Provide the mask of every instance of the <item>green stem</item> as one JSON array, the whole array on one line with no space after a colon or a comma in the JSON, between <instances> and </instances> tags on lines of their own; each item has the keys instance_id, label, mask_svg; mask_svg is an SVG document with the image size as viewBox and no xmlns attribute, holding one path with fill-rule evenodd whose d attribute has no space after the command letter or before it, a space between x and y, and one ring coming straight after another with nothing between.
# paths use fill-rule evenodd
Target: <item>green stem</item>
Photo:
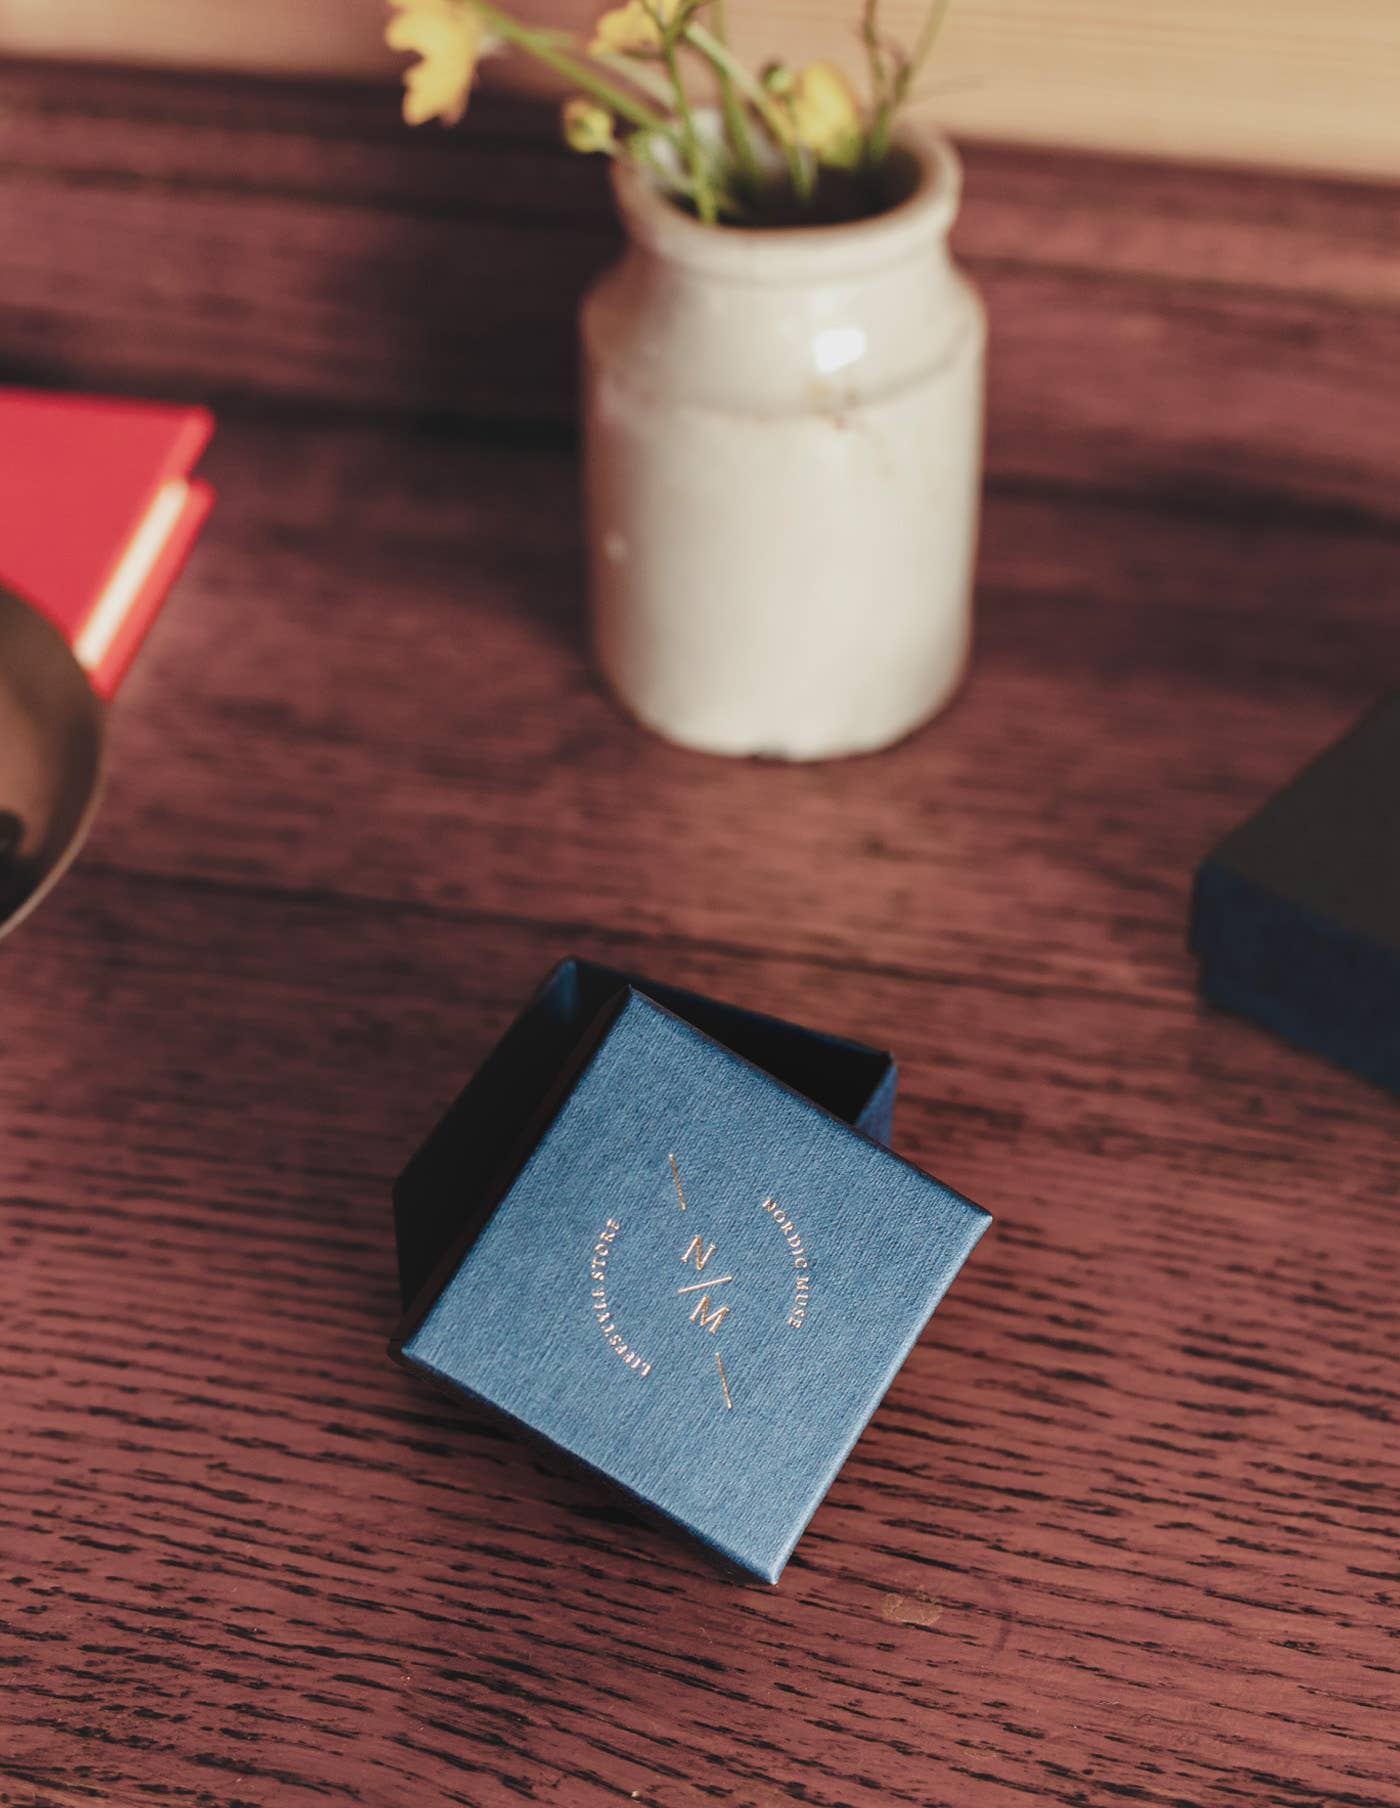
<instances>
[{"instance_id":1,"label":"green stem","mask_svg":"<svg viewBox=\"0 0 1400 1808\"><path fill-rule=\"evenodd\" d=\"M741 187L751 196L757 195L761 185L761 172L744 108L732 76L727 70L721 69L718 73L722 105L728 136L734 151ZM715 38L727 47L727 27L724 0L714 0Z\"/></svg>"},{"instance_id":2,"label":"green stem","mask_svg":"<svg viewBox=\"0 0 1400 1808\"><path fill-rule=\"evenodd\" d=\"M812 175L801 148L794 140L787 123L762 87L719 39L702 26L692 23L686 26L682 35L687 43L709 61L718 73L730 77L738 91L752 106L786 159L793 188L799 199L805 203L812 196Z\"/></svg>"},{"instance_id":3,"label":"green stem","mask_svg":"<svg viewBox=\"0 0 1400 1808\"><path fill-rule=\"evenodd\" d=\"M669 109L673 98L671 85L659 71L636 58L613 52L590 51L589 60L630 83L664 108Z\"/></svg>"},{"instance_id":4,"label":"green stem","mask_svg":"<svg viewBox=\"0 0 1400 1808\"><path fill-rule=\"evenodd\" d=\"M658 132L675 140L676 134L671 121L611 81L599 75L589 62L560 50L544 36L483 0L472 0L492 34L522 50L604 104L621 118L645 131Z\"/></svg>"},{"instance_id":5,"label":"green stem","mask_svg":"<svg viewBox=\"0 0 1400 1808\"><path fill-rule=\"evenodd\" d=\"M889 150L894 120L894 104L890 101L885 101L877 108L867 140L865 157L867 168L874 168L884 160Z\"/></svg>"},{"instance_id":6,"label":"green stem","mask_svg":"<svg viewBox=\"0 0 1400 1808\"><path fill-rule=\"evenodd\" d=\"M911 85L931 53L949 7L950 0L932 0L912 52L902 63L891 85L878 103L867 142L866 155L867 167L873 167L881 163L888 153L897 111L907 97ZM876 0L868 0L866 18L873 27Z\"/></svg>"},{"instance_id":7,"label":"green stem","mask_svg":"<svg viewBox=\"0 0 1400 1808\"><path fill-rule=\"evenodd\" d=\"M696 208L701 219L707 223L715 223L717 216L715 204L706 175L704 156L679 67L674 37L663 36L662 56L674 90L676 107L681 130L681 142L693 185Z\"/></svg>"},{"instance_id":8,"label":"green stem","mask_svg":"<svg viewBox=\"0 0 1400 1808\"><path fill-rule=\"evenodd\" d=\"M861 34L867 55L871 83L872 119L865 146L865 164L868 169L877 166L887 153L893 118L892 85L887 61L879 30L879 0L865 0L862 14Z\"/></svg>"},{"instance_id":9,"label":"green stem","mask_svg":"<svg viewBox=\"0 0 1400 1808\"><path fill-rule=\"evenodd\" d=\"M665 191L685 196L699 207L699 200L695 185L688 175L657 157L652 137L639 133L627 142L624 153ZM742 217L744 209L738 198L719 184L714 184L711 190L717 212L727 216Z\"/></svg>"},{"instance_id":10,"label":"green stem","mask_svg":"<svg viewBox=\"0 0 1400 1808\"><path fill-rule=\"evenodd\" d=\"M870 75L872 102L877 111L886 103L888 80L884 53L880 40L878 17L880 0L865 0L862 13L861 36L866 51Z\"/></svg>"},{"instance_id":11,"label":"green stem","mask_svg":"<svg viewBox=\"0 0 1400 1808\"><path fill-rule=\"evenodd\" d=\"M949 8L950 0L932 0L915 47L899 72L891 105L897 107L905 98L913 81L930 55Z\"/></svg>"}]
</instances>

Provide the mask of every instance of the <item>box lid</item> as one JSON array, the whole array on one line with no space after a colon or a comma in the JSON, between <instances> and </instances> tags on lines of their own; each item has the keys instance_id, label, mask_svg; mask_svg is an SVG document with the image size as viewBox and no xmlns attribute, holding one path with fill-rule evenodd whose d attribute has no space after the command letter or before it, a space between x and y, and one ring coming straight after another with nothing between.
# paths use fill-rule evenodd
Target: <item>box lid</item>
<instances>
[{"instance_id":1,"label":"box lid","mask_svg":"<svg viewBox=\"0 0 1400 1808\"><path fill-rule=\"evenodd\" d=\"M412 1305L447 1252L469 1239L471 1225L491 1203L502 1176L519 1164L520 1143L556 1092L559 1080L629 985L874 1140L889 1144L898 1070L889 1052L575 956L557 963L400 1174L393 1189L396 1247L403 1307Z\"/></svg>"},{"instance_id":2,"label":"box lid","mask_svg":"<svg viewBox=\"0 0 1400 1808\"><path fill-rule=\"evenodd\" d=\"M989 1220L988 1215L633 989L625 988L484 1224L444 1263L401 1327L393 1350L406 1365L505 1414L611 1480L744 1572L772 1583L902 1361Z\"/></svg>"},{"instance_id":3,"label":"box lid","mask_svg":"<svg viewBox=\"0 0 1400 1808\"><path fill-rule=\"evenodd\" d=\"M1380 1082L1400 1089L1400 692L1382 701L1219 844L1197 871L1190 943L1202 959L1202 985L1209 997Z\"/></svg>"}]
</instances>

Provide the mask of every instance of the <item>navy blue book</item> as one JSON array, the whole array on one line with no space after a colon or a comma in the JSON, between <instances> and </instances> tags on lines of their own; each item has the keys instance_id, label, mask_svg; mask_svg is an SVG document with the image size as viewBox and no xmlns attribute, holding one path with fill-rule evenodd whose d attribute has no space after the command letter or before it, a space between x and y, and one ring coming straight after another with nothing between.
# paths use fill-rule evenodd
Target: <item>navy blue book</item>
<instances>
[{"instance_id":1,"label":"navy blue book","mask_svg":"<svg viewBox=\"0 0 1400 1808\"><path fill-rule=\"evenodd\" d=\"M1254 1020L1305 1049L1314 1051L1393 1091L1400 1092L1400 692L1382 701L1222 842L1203 862L1196 876L1189 943L1200 958L1201 988L1209 1001Z\"/></svg>"},{"instance_id":2,"label":"navy blue book","mask_svg":"<svg viewBox=\"0 0 1400 1808\"><path fill-rule=\"evenodd\" d=\"M896 1070L887 1054L576 961L557 968L400 1179L394 1198L407 1311L390 1348L407 1368L502 1415L612 1482L648 1512L690 1535L727 1568L771 1584L932 1312L989 1221L987 1213L889 1152L876 1137L888 1136Z\"/></svg>"}]
</instances>

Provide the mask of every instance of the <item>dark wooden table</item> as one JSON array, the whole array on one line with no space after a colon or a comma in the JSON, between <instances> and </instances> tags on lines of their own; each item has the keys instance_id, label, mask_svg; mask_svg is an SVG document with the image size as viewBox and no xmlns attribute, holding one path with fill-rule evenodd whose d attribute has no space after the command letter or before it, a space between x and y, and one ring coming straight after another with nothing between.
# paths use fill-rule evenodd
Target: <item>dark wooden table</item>
<instances>
[{"instance_id":1,"label":"dark wooden table","mask_svg":"<svg viewBox=\"0 0 1400 1808\"><path fill-rule=\"evenodd\" d=\"M1041 235L1048 275L1015 274L1011 216L970 215L994 312L1024 383L996 382L976 668L950 715L889 755L809 770L717 762L670 749L624 721L591 678L583 640L573 458L563 446L324 414L228 412L208 464L222 500L177 596L112 713L111 786L90 851L3 955L0 1421L0 1801L7 1808L427 1808L541 1802L564 1808L888 1808L1394 1808L1400 1801L1399 1145L1394 1101L1197 1004L1183 938L1191 868L1206 847L1396 676L1400 554L1379 429L1395 365L1361 367L1400 335L1384 260L1338 257L1333 298L1284 230L1220 177L1160 177L1157 263L1195 246L1190 277L1146 279L1122 189L1095 164L1100 208ZM878 1412L776 1591L740 1587L496 1427L421 1390L384 1355L396 1302L387 1188L398 1167L553 958L574 950L894 1047L904 1068L896 1146L993 1210L997 1220ZM50 375L101 377L104 340L56 278L52 300L0 304L0 327ZM1056 375L1055 356L1124 320L1101 393ZM88 177L45 190L55 239L98 206ZM1290 218L1303 239L1346 221L1308 188ZM0 199L37 208L34 173L8 165ZM149 190L111 180L111 209L152 205ZM1041 426L1013 410L1045 371ZM1047 301L1042 361L1031 356L1034 293ZM58 167L63 113L35 110Z\"/></svg>"},{"instance_id":2,"label":"dark wooden table","mask_svg":"<svg viewBox=\"0 0 1400 1808\"><path fill-rule=\"evenodd\" d=\"M1368 697L1392 645L1400 544L1350 526L1220 519L1077 497L994 494L986 518L979 661L948 717L889 755L811 770L717 762L669 749L626 723L594 686L582 647L570 457L377 430L232 424L210 460L223 500L177 598L114 711L111 788L89 855L3 955L4 1365L0 1800L8 1804L578 1804L1205 1804L1400 1803L1396 1106L1379 1093L1198 1006L1182 938L1190 870L1201 850ZM396 1169L552 958L575 949L893 1046L905 1068L897 1146L993 1209L998 1220L905 1368L775 1592L738 1587L494 1427L423 1392L384 1357L396 1306L387 1189Z\"/></svg>"}]
</instances>

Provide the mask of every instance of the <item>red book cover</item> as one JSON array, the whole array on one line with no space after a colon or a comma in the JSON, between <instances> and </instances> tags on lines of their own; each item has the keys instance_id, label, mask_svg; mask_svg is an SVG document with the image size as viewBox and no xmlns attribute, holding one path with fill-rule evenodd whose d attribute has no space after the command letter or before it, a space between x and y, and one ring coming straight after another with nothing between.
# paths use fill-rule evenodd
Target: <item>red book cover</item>
<instances>
[{"instance_id":1,"label":"red book cover","mask_svg":"<svg viewBox=\"0 0 1400 1808\"><path fill-rule=\"evenodd\" d=\"M210 489L187 475L213 431L212 416L198 408L10 389L0 391L0 580L32 602L65 632L100 696L111 696L155 616L213 501Z\"/></svg>"}]
</instances>

